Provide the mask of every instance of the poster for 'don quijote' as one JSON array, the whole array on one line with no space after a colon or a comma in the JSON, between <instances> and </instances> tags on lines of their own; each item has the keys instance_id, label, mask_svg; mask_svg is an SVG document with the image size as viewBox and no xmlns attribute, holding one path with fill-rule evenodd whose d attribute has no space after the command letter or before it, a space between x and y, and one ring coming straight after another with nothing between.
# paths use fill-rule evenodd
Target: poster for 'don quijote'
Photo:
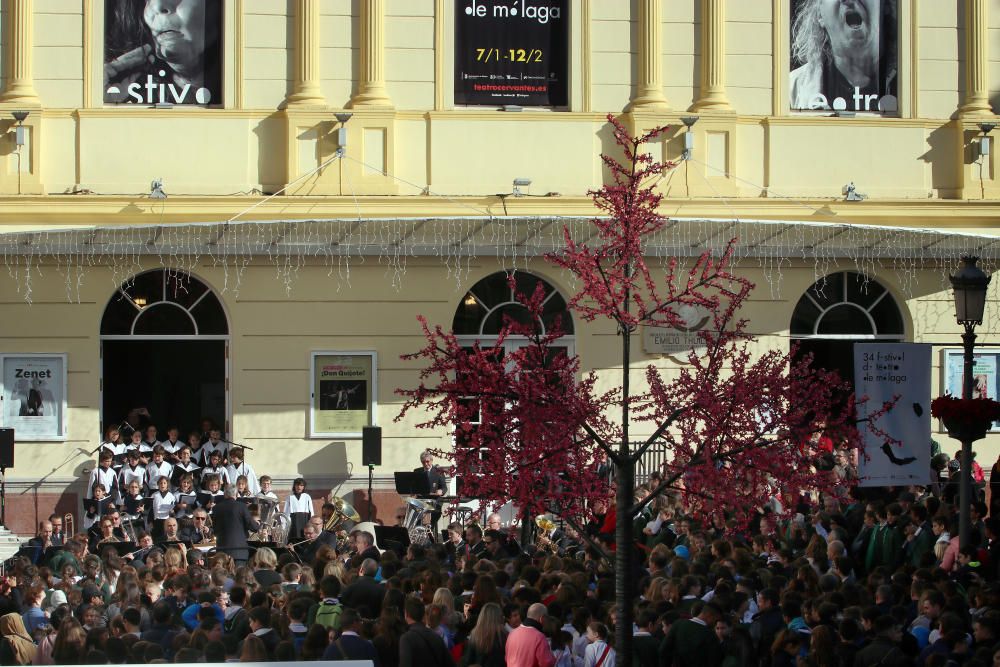
<instances>
[{"instance_id":1,"label":"poster for 'don quijote'","mask_svg":"<svg viewBox=\"0 0 1000 667\"><path fill-rule=\"evenodd\" d=\"M501 106L505 105L562 107L567 105L568 20L568 0L455 0L455 103L461 105Z\"/></svg>"}]
</instances>

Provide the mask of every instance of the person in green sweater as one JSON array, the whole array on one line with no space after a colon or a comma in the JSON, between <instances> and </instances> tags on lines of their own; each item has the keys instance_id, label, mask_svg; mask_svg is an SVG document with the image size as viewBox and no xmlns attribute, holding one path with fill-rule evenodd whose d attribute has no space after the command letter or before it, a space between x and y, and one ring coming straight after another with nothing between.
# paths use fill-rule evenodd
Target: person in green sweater
<instances>
[{"instance_id":1,"label":"person in green sweater","mask_svg":"<svg viewBox=\"0 0 1000 667\"><path fill-rule=\"evenodd\" d=\"M702 605L697 616L690 619L682 619L672 624L670 630L659 646L660 664L675 667L717 667L721 664L723 657L722 647L715 631L715 624L723 616L720 607L711 601Z\"/></svg>"}]
</instances>

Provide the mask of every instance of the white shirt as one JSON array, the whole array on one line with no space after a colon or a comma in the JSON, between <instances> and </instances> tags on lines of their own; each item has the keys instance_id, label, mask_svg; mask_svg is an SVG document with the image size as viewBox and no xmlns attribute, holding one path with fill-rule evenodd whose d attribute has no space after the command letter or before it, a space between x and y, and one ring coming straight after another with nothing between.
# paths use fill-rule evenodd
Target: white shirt
<instances>
[{"instance_id":1,"label":"white shirt","mask_svg":"<svg viewBox=\"0 0 1000 667\"><path fill-rule=\"evenodd\" d=\"M220 478L220 482L223 487L227 484L234 482L229 477L226 467L220 466L216 467L212 466L207 466L201 469L201 478L203 482L208 475L215 475Z\"/></svg>"},{"instance_id":2,"label":"white shirt","mask_svg":"<svg viewBox=\"0 0 1000 667\"><path fill-rule=\"evenodd\" d=\"M164 449L166 453L171 454L176 453L182 449L185 443L179 440L172 442L168 439L169 440L160 442Z\"/></svg>"},{"instance_id":3,"label":"white shirt","mask_svg":"<svg viewBox=\"0 0 1000 667\"><path fill-rule=\"evenodd\" d=\"M604 653L605 649L608 645L603 640L598 640L588 645L586 651L584 659L584 667L596 667L600 658ZM605 658L600 664L600 667L614 667L616 655L614 649L609 649Z\"/></svg>"},{"instance_id":4,"label":"white shirt","mask_svg":"<svg viewBox=\"0 0 1000 667\"><path fill-rule=\"evenodd\" d=\"M255 472L252 466L244 461L238 467L231 464L225 467L231 483L235 484L239 476L247 476L248 488L250 494L256 496L260 491L259 483Z\"/></svg>"},{"instance_id":5,"label":"white shirt","mask_svg":"<svg viewBox=\"0 0 1000 667\"><path fill-rule=\"evenodd\" d=\"M230 446L229 443L223 442L221 440L214 444L213 444L211 440L203 444L199 451L201 452L202 460L207 463L209 460L209 456L212 452L217 451L221 452L224 460L226 457Z\"/></svg>"},{"instance_id":6,"label":"white shirt","mask_svg":"<svg viewBox=\"0 0 1000 667\"><path fill-rule=\"evenodd\" d=\"M129 485L132 481L138 481L140 487L145 487L146 468L140 465L133 468L127 464L121 468L119 475L119 482L122 488L127 489Z\"/></svg>"},{"instance_id":7,"label":"white shirt","mask_svg":"<svg viewBox=\"0 0 1000 667\"><path fill-rule=\"evenodd\" d=\"M169 481L173 472L173 466L165 461L157 465L155 462L150 462L146 467L147 487L151 493L157 491L157 482L162 477L166 477Z\"/></svg>"},{"instance_id":8,"label":"white shirt","mask_svg":"<svg viewBox=\"0 0 1000 667\"><path fill-rule=\"evenodd\" d=\"M289 517L291 514L303 512L307 513L310 517L314 515L313 502L311 498L307 493L303 492L297 499L294 493L289 494L285 502L284 509L284 514Z\"/></svg>"},{"instance_id":9,"label":"white shirt","mask_svg":"<svg viewBox=\"0 0 1000 667\"><path fill-rule=\"evenodd\" d=\"M102 451L106 450L111 452L113 456L120 457L126 453L126 445L122 443L103 442L100 449Z\"/></svg>"},{"instance_id":10,"label":"white shirt","mask_svg":"<svg viewBox=\"0 0 1000 667\"><path fill-rule=\"evenodd\" d=\"M166 519L173 510L177 500L173 493L168 491L163 495L158 489L150 498L152 505L153 517L158 520Z\"/></svg>"},{"instance_id":11,"label":"white shirt","mask_svg":"<svg viewBox=\"0 0 1000 667\"><path fill-rule=\"evenodd\" d=\"M118 499L117 474L114 469L110 467L106 470L98 466L92 470L86 491L85 498L89 499L93 498L93 489L96 483L101 483L105 488L107 495L112 495Z\"/></svg>"}]
</instances>

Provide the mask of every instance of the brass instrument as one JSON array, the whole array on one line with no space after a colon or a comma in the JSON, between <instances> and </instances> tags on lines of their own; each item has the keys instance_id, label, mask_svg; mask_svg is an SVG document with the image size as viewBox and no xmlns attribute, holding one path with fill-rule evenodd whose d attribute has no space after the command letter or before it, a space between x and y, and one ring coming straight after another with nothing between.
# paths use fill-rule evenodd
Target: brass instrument
<instances>
[{"instance_id":1,"label":"brass instrument","mask_svg":"<svg viewBox=\"0 0 1000 667\"><path fill-rule=\"evenodd\" d=\"M356 523L360 522L360 516L356 509L351 505L341 498L332 498L331 502L335 507L334 512L324 525L323 529L332 532L336 532L344 522L349 521Z\"/></svg>"},{"instance_id":2,"label":"brass instrument","mask_svg":"<svg viewBox=\"0 0 1000 667\"><path fill-rule=\"evenodd\" d=\"M536 540L536 546L541 549L548 551L554 554L558 554L558 545L551 541L548 536L556 527L556 523L544 515L535 516L535 523L540 532L539 536Z\"/></svg>"},{"instance_id":3,"label":"brass instrument","mask_svg":"<svg viewBox=\"0 0 1000 667\"><path fill-rule=\"evenodd\" d=\"M252 541L273 542L280 544L284 544L290 528L288 517L278 510L276 501L266 497L258 496L257 503L259 510L258 522L260 526L259 530L249 534L248 539Z\"/></svg>"},{"instance_id":4,"label":"brass instrument","mask_svg":"<svg viewBox=\"0 0 1000 667\"><path fill-rule=\"evenodd\" d=\"M126 515L121 520L122 529L125 535L127 541L135 543L137 540L136 532L133 523L133 517Z\"/></svg>"},{"instance_id":5,"label":"brass instrument","mask_svg":"<svg viewBox=\"0 0 1000 667\"><path fill-rule=\"evenodd\" d=\"M75 522L74 515L68 511L63 518L63 533L64 537L63 539L64 543L75 536Z\"/></svg>"}]
</instances>

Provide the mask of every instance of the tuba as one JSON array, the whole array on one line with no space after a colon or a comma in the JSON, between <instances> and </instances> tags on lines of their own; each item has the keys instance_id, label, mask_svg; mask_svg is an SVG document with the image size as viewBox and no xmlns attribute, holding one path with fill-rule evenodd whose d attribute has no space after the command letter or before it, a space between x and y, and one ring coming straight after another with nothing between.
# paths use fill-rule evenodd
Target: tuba
<instances>
[{"instance_id":1,"label":"tuba","mask_svg":"<svg viewBox=\"0 0 1000 667\"><path fill-rule=\"evenodd\" d=\"M543 549L557 555L559 549L558 545L551 541L548 536L556 527L556 523L545 515L540 515L535 518L535 523L539 531L538 537L536 540L536 545L539 549Z\"/></svg>"}]
</instances>

